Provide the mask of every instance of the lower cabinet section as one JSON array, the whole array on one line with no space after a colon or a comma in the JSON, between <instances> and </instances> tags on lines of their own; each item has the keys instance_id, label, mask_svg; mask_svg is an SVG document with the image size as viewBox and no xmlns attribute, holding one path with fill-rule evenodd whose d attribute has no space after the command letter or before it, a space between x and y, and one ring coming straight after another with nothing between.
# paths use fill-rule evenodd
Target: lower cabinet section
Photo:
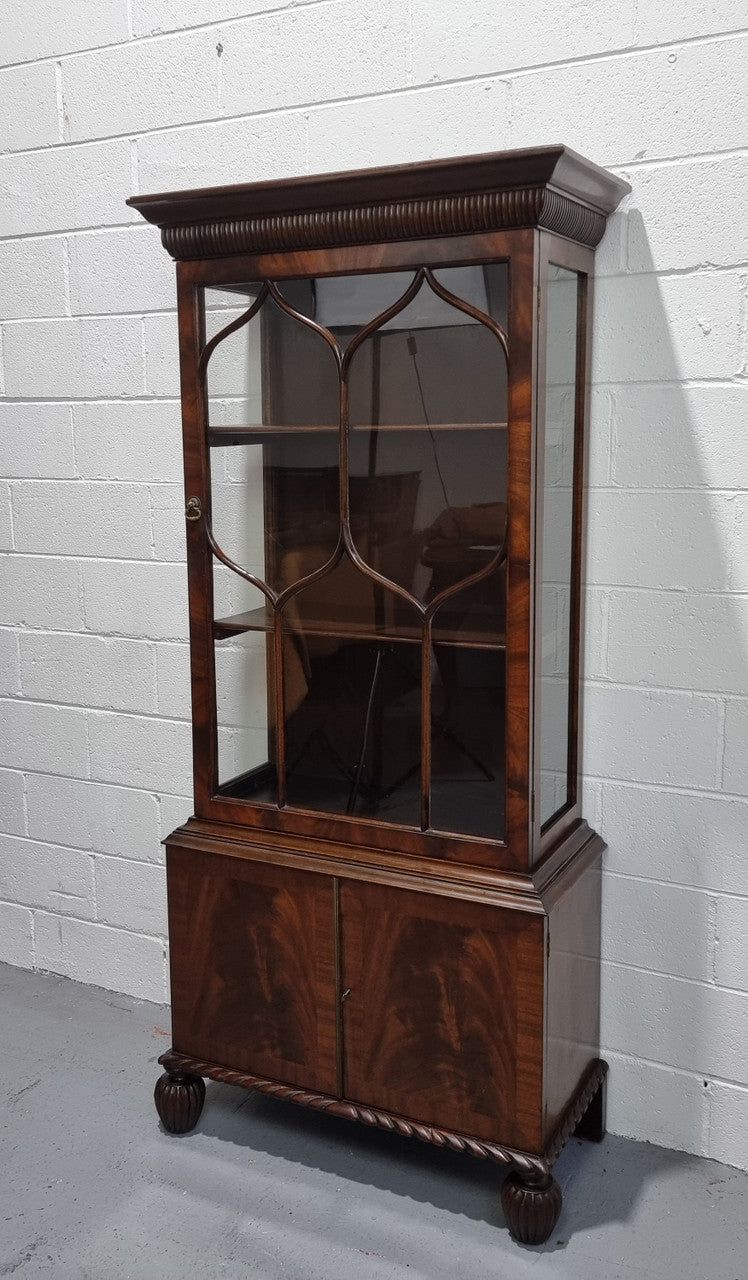
<instances>
[{"instance_id":1,"label":"lower cabinet section","mask_svg":"<svg viewBox=\"0 0 748 1280\"><path fill-rule=\"evenodd\" d=\"M181 848L168 853L168 871L174 1051L414 1119L420 1122L526 1150L540 1151L542 1111L544 920L541 915L389 886L267 864L241 857Z\"/></svg>"},{"instance_id":2,"label":"lower cabinet section","mask_svg":"<svg viewBox=\"0 0 748 1280\"><path fill-rule=\"evenodd\" d=\"M497 892L495 886L456 885L450 894L443 878L408 883L407 873L358 868L322 854L254 846L249 842L192 834L188 825L167 840L174 1046L159 1059L166 1070L156 1085L155 1102L166 1130L185 1133L198 1122L205 1097L204 1075L487 1159L511 1170L502 1185L502 1204L512 1235L529 1244L548 1239L561 1209L561 1193L549 1170L571 1132L600 1140L604 1132L604 1063L597 1058L598 1018L600 857L593 839L584 857L569 863L548 894Z\"/></svg>"}]
</instances>

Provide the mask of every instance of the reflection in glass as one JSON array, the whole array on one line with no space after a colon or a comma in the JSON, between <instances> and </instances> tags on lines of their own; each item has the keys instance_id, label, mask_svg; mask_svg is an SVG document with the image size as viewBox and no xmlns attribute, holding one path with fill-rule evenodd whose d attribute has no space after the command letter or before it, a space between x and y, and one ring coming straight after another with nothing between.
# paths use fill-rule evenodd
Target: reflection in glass
<instances>
[{"instance_id":1,"label":"reflection in glass","mask_svg":"<svg viewBox=\"0 0 748 1280\"><path fill-rule=\"evenodd\" d=\"M571 782L569 775L569 711L571 646L570 613L573 543L573 484L574 480L579 276L567 269L550 266L547 301L546 433L544 462L542 580L541 773L540 814L543 825L568 804Z\"/></svg>"},{"instance_id":2,"label":"reflection in glass","mask_svg":"<svg viewBox=\"0 0 748 1280\"><path fill-rule=\"evenodd\" d=\"M207 379L210 427L262 422L261 326L256 317L225 336L214 349L210 358ZM232 325L238 324L257 300L262 286L250 284L235 290L224 290L209 288L204 289L206 339L208 344Z\"/></svg>"},{"instance_id":3,"label":"reflection in glass","mask_svg":"<svg viewBox=\"0 0 748 1280\"><path fill-rule=\"evenodd\" d=\"M263 450L260 444L238 447L214 445L210 451L212 506L211 518L212 532L218 544L228 557L243 569L264 580L265 575L265 542L263 524L264 498Z\"/></svg>"},{"instance_id":4,"label":"reflection in glass","mask_svg":"<svg viewBox=\"0 0 748 1280\"><path fill-rule=\"evenodd\" d=\"M218 769L219 785L232 784L244 796L260 794L260 798L275 800L275 774L271 764L270 717L267 684L266 650L263 636L251 630L215 641L215 660L216 705L218 728Z\"/></svg>"},{"instance_id":5,"label":"reflection in glass","mask_svg":"<svg viewBox=\"0 0 748 1280\"><path fill-rule=\"evenodd\" d=\"M331 573L293 596L283 611L286 639L286 726L287 797L290 804L319 811L371 816L416 825L419 819L420 791L420 687L419 618L416 610L380 586L345 557ZM408 637L399 641L389 638L394 635Z\"/></svg>"},{"instance_id":6,"label":"reflection in glass","mask_svg":"<svg viewBox=\"0 0 748 1280\"><path fill-rule=\"evenodd\" d=\"M206 289L206 335L225 333L210 353L206 371L212 492L212 532L222 551L238 566L258 577L278 592L292 580L286 558L300 543L312 541L318 556L307 572L320 568L333 554L339 535L339 483L338 448L339 385L334 355L323 337L287 313L268 296L249 321L226 333L226 327L241 318L258 298L259 286L248 286L233 293ZM306 371L301 395L289 391L294 380L285 376L284 369L298 367ZM243 307L227 306L224 299L241 295Z\"/></svg>"},{"instance_id":7,"label":"reflection in glass","mask_svg":"<svg viewBox=\"0 0 748 1280\"><path fill-rule=\"evenodd\" d=\"M504 653L497 650L478 650L437 643L434 647L432 666L432 773L431 826L437 829L493 838L502 833L504 825L504 692L505 682Z\"/></svg>"},{"instance_id":8,"label":"reflection in glass","mask_svg":"<svg viewBox=\"0 0 748 1280\"><path fill-rule=\"evenodd\" d=\"M382 327L373 331L356 349L349 366L351 521L353 538L372 542L371 524L386 506L385 488L390 477L390 507L399 517L375 543L382 564L373 567L423 601L430 590L433 596L434 566L422 553L437 557L439 548L449 560L452 584L474 572L472 545L496 542L498 522L503 535L503 509L497 523L491 512L506 496L506 363L500 343L490 329L446 302L424 283L414 298ZM444 287L455 287L454 272L472 289L471 303L487 305L484 268L457 268L440 273ZM404 493L397 495L397 477Z\"/></svg>"}]
</instances>

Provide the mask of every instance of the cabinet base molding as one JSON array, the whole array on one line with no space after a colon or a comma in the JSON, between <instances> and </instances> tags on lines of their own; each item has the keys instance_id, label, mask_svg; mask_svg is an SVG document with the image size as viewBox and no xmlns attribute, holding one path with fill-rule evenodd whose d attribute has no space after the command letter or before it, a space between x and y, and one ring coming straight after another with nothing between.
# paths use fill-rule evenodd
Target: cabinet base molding
<instances>
[{"instance_id":1,"label":"cabinet base molding","mask_svg":"<svg viewBox=\"0 0 748 1280\"><path fill-rule=\"evenodd\" d=\"M603 1099L608 1064L599 1058L592 1061L543 1153L538 1155L417 1122L385 1111L200 1060L171 1050L158 1059L166 1071L156 1084L155 1101L161 1120L170 1132L186 1132L196 1124L201 1112L205 1093L204 1077L237 1086L319 1111L509 1166L511 1171L501 1189L502 1204L511 1234L520 1242L531 1244L543 1243L553 1229L561 1209L561 1191L549 1171L569 1136L576 1131L582 1136L582 1121L588 1111L593 1113L590 1135L600 1141L599 1116L604 1114Z\"/></svg>"}]
</instances>

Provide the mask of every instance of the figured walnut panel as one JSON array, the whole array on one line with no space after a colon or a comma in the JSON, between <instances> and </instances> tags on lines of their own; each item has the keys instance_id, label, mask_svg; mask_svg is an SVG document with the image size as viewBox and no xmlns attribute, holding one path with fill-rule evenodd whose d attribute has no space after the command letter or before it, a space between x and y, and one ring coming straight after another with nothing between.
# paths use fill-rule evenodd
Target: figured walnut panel
<instances>
[{"instance_id":1,"label":"figured walnut panel","mask_svg":"<svg viewBox=\"0 0 748 1280\"><path fill-rule=\"evenodd\" d=\"M351 991L344 1001L345 1097L441 1126L530 1151L540 1151L542 1035L543 1023L543 918L467 902L456 902L377 885L348 882L341 884L341 920L344 987Z\"/></svg>"},{"instance_id":2,"label":"figured walnut panel","mask_svg":"<svg viewBox=\"0 0 748 1280\"><path fill-rule=\"evenodd\" d=\"M332 1093L337 1092L337 1069L333 881L329 877L200 852L167 850L172 983L173 1044L177 1051Z\"/></svg>"}]
</instances>

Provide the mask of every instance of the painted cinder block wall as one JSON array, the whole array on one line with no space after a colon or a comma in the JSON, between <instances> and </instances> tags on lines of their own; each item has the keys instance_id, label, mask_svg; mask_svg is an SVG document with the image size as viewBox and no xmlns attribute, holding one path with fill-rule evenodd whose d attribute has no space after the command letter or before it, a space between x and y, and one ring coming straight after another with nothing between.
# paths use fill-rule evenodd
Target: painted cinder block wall
<instances>
[{"instance_id":1,"label":"painted cinder block wall","mask_svg":"<svg viewBox=\"0 0 748 1280\"><path fill-rule=\"evenodd\" d=\"M626 177L634 188L598 251L590 471L585 747L587 811L608 842L604 903L603 1043L612 1066L609 1123L613 1131L748 1166L748 609L746 365L748 270L746 263L745 7L741 0L526 3L455 0L204 0L39 0L33 8L8 0L0 10L0 96L0 462L0 958L155 1000L166 999L165 898L160 839L190 812L186 607L173 269L157 238L123 203L131 193L258 179L562 141Z\"/></svg>"}]
</instances>

